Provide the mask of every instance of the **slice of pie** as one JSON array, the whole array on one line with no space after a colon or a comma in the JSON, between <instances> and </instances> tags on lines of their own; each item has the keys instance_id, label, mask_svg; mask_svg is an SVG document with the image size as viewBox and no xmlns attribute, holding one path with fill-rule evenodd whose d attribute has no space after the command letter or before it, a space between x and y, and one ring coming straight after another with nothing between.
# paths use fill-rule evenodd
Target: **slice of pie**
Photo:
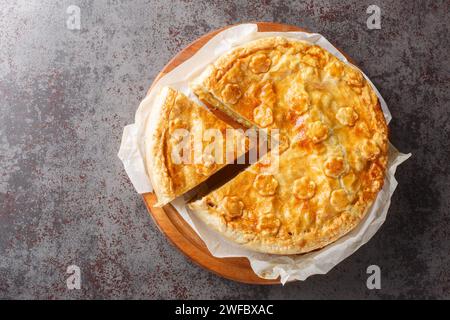
<instances>
[{"instance_id":1,"label":"slice of pie","mask_svg":"<svg viewBox=\"0 0 450 320\"><path fill-rule=\"evenodd\" d=\"M240 131L234 129L205 108L196 104L181 93L169 87L164 87L158 97L147 120L145 146L146 169L158 200L156 206L163 206L201 183L228 163L232 162L238 157L244 155L248 148L247 137ZM226 140L228 130L230 139Z\"/></svg>"},{"instance_id":2,"label":"slice of pie","mask_svg":"<svg viewBox=\"0 0 450 320\"><path fill-rule=\"evenodd\" d=\"M229 238L251 249L265 253L284 254L304 253L327 245L345 234L357 225L365 215L383 185L387 161L387 126L375 92L358 70L342 62L321 47L304 42L279 37L256 40L234 50L220 58L203 73L192 85L194 91L202 101L219 109L246 125L279 130L283 147L279 156L272 152L224 185L190 205L193 211L208 224Z\"/></svg>"}]
</instances>

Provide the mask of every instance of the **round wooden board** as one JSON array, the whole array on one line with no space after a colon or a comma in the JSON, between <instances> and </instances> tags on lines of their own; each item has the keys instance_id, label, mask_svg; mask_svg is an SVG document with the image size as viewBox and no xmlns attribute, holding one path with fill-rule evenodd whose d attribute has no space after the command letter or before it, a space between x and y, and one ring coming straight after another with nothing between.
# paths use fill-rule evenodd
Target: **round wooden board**
<instances>
[{"instance_id":1,"label":"round wooden board","mask_svg":"<svg viewBox=\"0 0 450 320\"><path fill-rule=\"evenodd\" d=\"M161 208L153 207L156 202L156 196L152 193L142 194L146 205L157 226L180 251L200 266L225 278L244 283L253 284L280 284L279 280L268 280L260 278L253 272L247 259L245 258L217 258L212 256L206 246L185 220L181 217L173 206L169 204ZM173 58L169 62L156 77L153 83L180 64L188 59L194 54L208 41L219 32L231 26L228 26L223 28L213 31L201 37L189 45L181 51ZM295 26L268 22L256 22L259 32L271 32L306 31L306 30Z\"/></svg>"}]
</instances>

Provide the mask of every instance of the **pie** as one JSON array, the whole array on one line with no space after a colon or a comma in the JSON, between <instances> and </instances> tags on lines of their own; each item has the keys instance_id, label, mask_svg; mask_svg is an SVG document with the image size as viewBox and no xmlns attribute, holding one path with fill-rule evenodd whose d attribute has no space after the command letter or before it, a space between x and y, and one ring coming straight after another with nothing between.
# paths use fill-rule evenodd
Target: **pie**
<instances>
[{"instance_id":1,"label":"pie","mask_svg":"<svg viewBox=\"0 0 450 320\"><path fill-rule=\"evenodd\" d=\"M261 252L275 254L294 254L303 253L323 247L341 237L354 228L363 218L382 187L387 163L388 129L376 94L359 70L343 62L319 46L305 42L279 37L271 37L250 42L224 55L206 69L192 84L192 89L201 101L222 111L248 127L257 127L269 130L278 129L282 147L267 154L231 180L202 198L188 205L200 219L229 239L247 248Z\"/></svg>"},{"instance_id":2,"label":"pie","mask_svg":"<svg viewBox=\"0 0 450 320\"><path fill-rule=\"evenodd\" d=\"M245 127L262 129L270 134L279 145L224 184L187 205L201 220L227 238L249 249L269 254L300 254L324 247L352 230L364 217L382 187L387 163L388 129L376 94L359 70L343 62L321 47L306 42L280 37L270 37L250 42L227 53L206 69L191 85L193 91L203 103L221 111ZM147 123L146 166L158 199L158 205L163 205L199 184L225 165L226 160L218 163L204 153L208 143L204 141L200 144L200 161L191 164L174 162L173 155L180 153L176 146L180 139L174 132L180 129L187 130L189 138L205 128L217 128L222 132L231 126L174 89L165 88L160 95ZM232 143L244 147L235 149L226 158L236 159L248 149L248 141L243 134L233 135ZM194 147L183 153L192 156Z\"/></svg>"},{"instance_id":3,"label":"pie","mask_svg":"<svg viewBox=\"0 0 450 320\"><path fill-rule=\"evenodd\" d=\"M238 130L231 130L234 129L205 108L195 103L183 94L169 87L164 87L152 108L151 113L147 119L144 145L146 157L146 169L158 201L156 206L162 206L197 186L228 163L232 162L238 157L243 156L248 149L247 137ZM225 142L219 140L216 135L208 135L204 133L220 133L220 137L225 136L228 129L230 129L232 140ZM232 143L232 147L227 148L226 143ZM216 145L221 151L216 153Z\"/></svg>"}]
</instances>

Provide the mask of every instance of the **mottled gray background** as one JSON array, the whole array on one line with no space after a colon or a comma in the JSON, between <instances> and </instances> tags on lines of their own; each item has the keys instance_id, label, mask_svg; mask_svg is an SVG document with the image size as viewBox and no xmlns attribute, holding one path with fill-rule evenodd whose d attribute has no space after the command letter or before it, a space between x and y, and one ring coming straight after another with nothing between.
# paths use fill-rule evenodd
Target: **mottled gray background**
<instances>
[{"instance_id":1,"label":"mottled gray background","mask_svg":"<svg viewBox=\"0 0 450 320\"><path fill-rule=\"evenodd\" d=\"M449 1L268 1L257 2L195 1L7 1L0 1L0 298L263 298L450 298L450 278L449 85ZM157 229L148 215L141 198L132 187L117 156L123 127L133 122L135 110L158 71L182 48L204 33L225 25L256 20L281 22L302 26L321 33L351 56L377 85L392 110L391 140L402 152L413 152L413 157L400 167L397 175L400 185L393 198L387 221L371 241L325 276L314 276L304 282L268 287L238 284L218 277L196 266L175 249ZM382 290L372 292L366 288L366 267L371 264L380 265L382 272ZM82 271L82 290L69 291L66 287L66 267L71 264L79 265ZM382 9L382 30L368 30L366 9L369 4L377 4ZM81 31L66 29L66 9L71 3L81 7Z\"/></svg>"}]
</instances>

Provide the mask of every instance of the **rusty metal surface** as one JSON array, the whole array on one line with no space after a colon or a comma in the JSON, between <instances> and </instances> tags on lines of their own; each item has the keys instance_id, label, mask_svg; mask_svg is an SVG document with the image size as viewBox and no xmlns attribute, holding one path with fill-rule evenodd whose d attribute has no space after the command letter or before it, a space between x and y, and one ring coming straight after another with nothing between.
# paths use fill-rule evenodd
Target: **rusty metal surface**
<instances>
[{"instance_id":1,"label":"rusty metal surface","mask_svg":"<svg viewBox=\"0 0 450 320\"><path fill-rule=\"evenodd\" d=\"M450 298L450 266L449 99L449 1L233 1L157 1L1 1L0 13L0 298L85 298L263 298ZM259 20L294 24L321 33L351 56L369 76L381 91L392 111L391 140L400 150L414 154L400 169L397 175L400 185L394 196L387 221L371 241L325 276L319 276L285 286L263 287L238 284L220 278L195 266L169 244L150 219L140 196L134 191L117 156L123 127L132 122L136 108L158 71L180 49L204 33L228 24ZM382 275L382 290L368 290L366 268L372 264L380 265ZM68 290L66 268L72 264L79 266L82 274L81 290ZM376 3L382 10L380 30L368 30L366 7ZM66 29L67 7L72 4L79 6L81 11L81 30Z\"/></svg>"}]
</instances>

